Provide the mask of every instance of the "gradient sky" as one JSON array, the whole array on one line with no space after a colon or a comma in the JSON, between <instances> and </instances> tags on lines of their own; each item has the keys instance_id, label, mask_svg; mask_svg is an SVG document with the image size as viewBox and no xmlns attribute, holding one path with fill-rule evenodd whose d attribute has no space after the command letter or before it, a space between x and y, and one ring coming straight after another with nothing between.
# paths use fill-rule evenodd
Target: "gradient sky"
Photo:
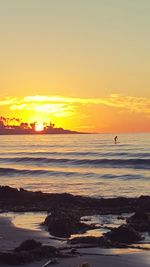
<instances>
[{"instance_id":1,"label":"gradient sky","mask_svg":"<svg viewBox=\"0 0 150 267\"><path fill-rule=\"evenodd\" d=\"M34 120L41 122L45 120L51 120L58 126L82 131L107 132L150 131L150 32L149 28L150 22L150 0L144 0L29 0L0 0L0 89L1 93L0 100L0 115L7 116L17 116L29 121Z\"/></svg>"}]
</instances>

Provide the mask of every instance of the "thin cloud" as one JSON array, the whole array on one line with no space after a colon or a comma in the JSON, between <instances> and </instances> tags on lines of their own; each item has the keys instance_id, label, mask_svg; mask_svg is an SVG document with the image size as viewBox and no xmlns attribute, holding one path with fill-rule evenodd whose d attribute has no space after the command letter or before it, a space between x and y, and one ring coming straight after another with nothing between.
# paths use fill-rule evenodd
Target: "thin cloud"
<instances>
[{"instance_id":1,"label":"thin cloud","mask_svg":"<svg viewBox=\"0 0 150 267\"><path fill-rule=\"evenodd\" d=\"M18 99L16 98L5 98L4 100L0 100L0 106L9 106L15 103L18 103Z\"/></svg>"},{"instance_id":2,"label":"thin cloud","mask_svg":"<svg viewBox=\"0 0 150 267\"><path fill-rule=\"evenodd\" d=\"M0 101L0 106L5 106L12 110L28 110L37 112L41 112L49 114L55 114L55 116L71 116L76 113L78 108L82 105L86 106L91 105L99 105L106 106L118 109L121 111L127 111L136 113L140 113L149 117L150 113L150 99L142 97L126 96L116 94L112 94L108 97L96 98L78 98L74 97L54 96L43 96L39 95L33 96L27 96L23 98L7 98Z\"/></svg>"}]
</instances>

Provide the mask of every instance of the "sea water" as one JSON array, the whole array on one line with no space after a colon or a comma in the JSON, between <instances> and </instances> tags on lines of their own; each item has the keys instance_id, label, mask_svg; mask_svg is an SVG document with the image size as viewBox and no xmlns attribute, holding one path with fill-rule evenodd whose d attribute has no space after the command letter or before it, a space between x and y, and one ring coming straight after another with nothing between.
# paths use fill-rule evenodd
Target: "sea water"
<instances>
[{"instance_id":1,"label":"sea water","mask_svg":"<svg viewBox=\"0 0 150 267\"><path fill-rule=\"evenodd\" d=\"M141 195L149 195L150 191L150 133L118 134L118 143L114 144L114 138L116 134L73 134L51 135L10 135L0 136L0 185L8 185L14 187L27 189L28 190L60 193L65 192L77 195L83 195L95 197L115 197L119 196L132 197L137 197Z\"/></svg>"}]
</instances>

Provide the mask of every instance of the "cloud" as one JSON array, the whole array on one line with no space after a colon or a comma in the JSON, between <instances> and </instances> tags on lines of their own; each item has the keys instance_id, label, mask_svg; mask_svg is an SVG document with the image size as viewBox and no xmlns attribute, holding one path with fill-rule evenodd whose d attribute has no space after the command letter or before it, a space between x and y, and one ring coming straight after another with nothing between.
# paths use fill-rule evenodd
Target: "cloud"
<instances>
[{"instance_id":1,"label":"cloud","mask_svg":"<svg viewBox=\"0 0 150 267\"><path fill-rule=\"evenodd\" d=\"M36 95L38 96L29 96L25 97L22 99L18 99L18 104L16 100L14 101L14 105L12 102L9 108L12 110L29 111L34 111L38 113L44 113L54 115L57 117L61 116L64 117L68 116L72 116L75 112L74 106L70 104L69 105L70 101L68 98L53 96L42 96Z\"/></svg>"},{"instance_id":2,"label":"cloud","mask_svg":"<svg viewBox=\"0 0 150 267\"><path fill-rule=\"evenodd\" d=\"M0 100L0 106L9 106L15 103L18 103L18 99L16 98L5 98L4 100Z\"/></svg>"},{"instance_id":3,"label":"cloud","mask_svg":"<svg viewBox=\"0 0 150 267\"><path fill-rule=\"evenodd\" d=\"M75 114L77 110L81 105L85 106L92 105L99 105L111 107L117 109L121 111L128 111L134 113L140 113L149 117L150 113L150 98L138 97L130 96L126 96L115 94L111 94L110 96L99 98L78 98L74 97L54 96L43 96L39 95L31 96L27 96L23 98L7 98L0 101L0 106L7 106L11 110L33 111L41 113L53 114L56 116L71 116Z\"/></svg>"}]
</instances>

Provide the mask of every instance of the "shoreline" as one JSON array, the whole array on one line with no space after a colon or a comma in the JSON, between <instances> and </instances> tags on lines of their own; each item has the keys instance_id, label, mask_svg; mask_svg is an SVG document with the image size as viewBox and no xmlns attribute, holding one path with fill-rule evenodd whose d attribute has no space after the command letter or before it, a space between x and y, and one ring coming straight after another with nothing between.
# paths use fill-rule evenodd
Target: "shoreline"
<instances>
[{"instance_id":1,"label":"shoreline","mask_svg":"<svg viewBox=\"0 0 150 267\"><path fill-rule=\"evenodd\" d=\"M26 212L30 213L34 217L34 221L38 223L37 213L38 213L44 210L50 213L47 217L47 222L54 223L47 226L50 227L56 227L56 223L63 224L67 218L74 220L69 223L73 224L73 232L78 230L78 223L82 217L96 215L100 216L108 214L112 217L112 215L116 215L122 220L121 215L125 212L129 213L138 211L139 209L143 211L150 212L150 196L142 196L138 198L93 199L93 198L79 196L75 196L68 194L53 194L38 192L34 192L21 189L20 190L6 186L0 186L0 206L1 210L0 219L0 241L1 253L13 253L14 249L19 246L22 242L33 239L37 242L41 242L42 246L54 247L62 252L62 257L58 257L59 266L64 267L78 267L81 263L86 262L90 263L90 267L99 267L99 262L102 267L114 267L118 266L125 267L149 267L150 257L149 249L138 249L138 247L128 246L122 246L122 244L115 246L113 242L107 247L108 243L104 246L97 243L74 243L67 243L69 236L65 238L59 238L59 235L50 233L50 228L49 229L49 233L45 229L41 227L35 230L25 226L25 223L22 223L22 227L19 227L14 224L9 215L11 213L18 214L24 216ZM23 266L39 267L49 259L44 258L41 262L42 256L39 262L35 262L36 256L32 263ZM77 253L71 254L71 249L75 249ZM85 226L84 222L81 221L81 227ZM107 237L107 232L103 235ZM0 266L5 266L4 264L0 264ZM64 253L68 253L66 257ZM24 220L28 219L26 216Z\"/></svg>"},{"instance_id":2,"label":"shoreline","mask_svg":"<svg viewBox=\"0 0 150 267\"><path fill-rule=\"evenodd\" d=\"M25 212L48 211L57 207L71 209L77 209L82 212L82 216L97 214L118 214L135 212L138 209L144 209L150 210L150 195L143 195L139 197L124 197L106 198L100 197L102 198L94 198L86 196L78 195L73 195L69 193L44 193L40 191L32 191L26 190L22 188L18 189L13 187L7 186L0 186L0 212L5 212L9 211L18 212Z\"/></svg>"},{"instance_id":3,"label":"shoreline","mask_svg":"<svg viewBox=\"0 0 150 267\"><path fill-rule=\"evenodd\" d=\"M11 251L20 245L23 241L33 239L42 243L42 244L55 246L60 248L61 244L58 240L54 239L51 239L47 231L41 228L42 229L37 230L33 230L22 228L17 227L13 224L11 219L7 217L3 216L0 216L0 244L1 250L0 252L7 252Z\"/></svg>"},{"instance_id":4,"label":"shoreline","mask_svg":"<svg viewBox=\"0 0 150 267\"><path fill-rule=\"evenodd\" d=\"M77 267L87 261L91 267L100 267L98 266L107 267L114 267L118 266L125 267L149 267L150 255L149 251L140 250L136 249L105 249L96 247L94 248L80 248L76 250L80 253L73 257L63 258L57 258L58 266L65 267L73 267L73 266ZM15 227L9 218L4 217L0 216L0 235L5 233L4 239L0 238L0 246L3 250L8 251L12 250L14 247L19 245L22 241L32 237L38 241L45 242L46 238L38 230L37 232L32 230L24 229ZM29 267L40 267L46 263L49 259L44 259L40 261L35 261L31 263L22 266ZM49 243L51 245L56 245L55 241L50 238ZM0 264L0 266L13 266L11 265ZM55 266L55 264L51 264L51 266ZM14 267L19 265L13 265ZM9 242L9 247L8 245Z\"/></svg>"}]
</instances>

